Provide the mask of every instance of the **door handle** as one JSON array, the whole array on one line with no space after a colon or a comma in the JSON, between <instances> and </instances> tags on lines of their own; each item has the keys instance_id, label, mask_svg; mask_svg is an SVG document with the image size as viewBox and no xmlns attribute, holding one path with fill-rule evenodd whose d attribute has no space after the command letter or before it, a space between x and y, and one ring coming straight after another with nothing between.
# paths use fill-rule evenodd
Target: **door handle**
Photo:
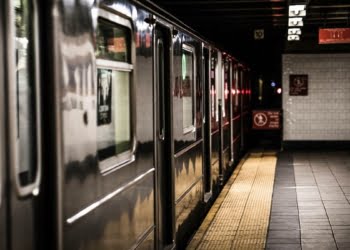
<instances>
[{"instance_id":1,"label":"door handle","mask_svg":"<svg viewBox=\"0 0 350 250\"><path fill-rule=\"evenodd\" d=\"M162 128L160 133L159 134L159 140L164 141L165 139L165 133L164 128Z\"/></svg>"}]
</instances>

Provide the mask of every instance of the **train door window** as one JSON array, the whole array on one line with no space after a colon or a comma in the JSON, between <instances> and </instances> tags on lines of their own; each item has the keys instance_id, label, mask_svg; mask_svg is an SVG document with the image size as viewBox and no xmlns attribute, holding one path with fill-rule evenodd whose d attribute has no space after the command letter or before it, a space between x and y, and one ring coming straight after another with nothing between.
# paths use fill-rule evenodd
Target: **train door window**
<instances>
[{"instance_id":1,"label":"train door window","mask_svg":"<svg viewBox=\"0 0 350 250\"><path fill-rule=\"evenodd\" d=\"M241 73L241 77L242 81L241 79L242 96L242 106L244 110L246 96L245 93L245 76L244 69L242 69Z\"/></svg>"},{"instance_id":2,"label":"train door window","mask_svg":"<svg viewBox=\"0 0 350 250\"><path fill-rule=\"evenodd\" d=\"M229 111L230 97L229 99L230 89L229 85L230 79L230 62L227 60L225 60L224 63L224 78L223 76L224 82L224 114L225 114L224 118L225 122L227 122L229 115Z\"/></svg>"},{"instance_id":3,"label":"train door window","mask_svg":"<svg viewBox=\"0 0 350 250\"><path fill-rule=\"evenodd\" d=\"M248 83L247 72L246 69L244 75L245 81L244 79L245 83L245 105L247 106L249 98L249 90Z\"/></svg>"},{"instance_id":4,"label":"train door window","mask_svg":"<svg viewBox=\"0 0 350 250\"><path fill-rule=\"evenodd\" d=\"M35 37L34 28L35 24L34 7L33 2L29 0L17 0L13 2L14 11L15 41L15 57L16 107L17 111L16 115L17 129L16 133L17 137L16 150L18 154L16 161L16 171L18 175L16 178L18 181L20 194L29 193L23 189L38 181L39 152L38 142L40 141L40 136L38 133L38 117L39 113L38 109L39 105L36 96L38 96L38 75L36 72L36 60L34 38Z\"/></svg>"},{"instance_id":5,"label":"train door window","mask_svg":"<svg viewBox=\"0 0 350 250\"><path fill-rule=\"evenodd\" d=\"M243 76L244 76L243 72L243 68L240 68L239 71L239 89L241 90L240 93L241 93L240 96L240 101L239 103L242 107L244 103L243 104L244 100L244 94L243 96L244 90L243 92L244 88L244 80Z\"/></svg>"},{"instance_id":6,"label":"train door window","mask_svg":"<svg viewBox=\"0 0 350 250\"><path fill-rule=\"evenodd\" d=\"M216 101L217 105L216 110L217 110L216 115L216 120L218 123L219 119L219 107L221 108L220 112L222 112L224 109L224 104L222 100L223 96L222 97L223 82L222 84L223 74L223 69L222 64L223 66L222 59L222 55L219 51L217 54L217 62L215 72L216 70L216 77L215 81L216 87Z\"/></svg>"},{"instance_id":7,"label":"train door window","mask_svg":"<svg viewBox=\"0 0 350 250\"><path fill-rule=\"evenodd\" d=\"M215 122L216 120L216 105L216 87L215 83L216 75L215 68L216 70L216 58L214 54L211 58L211 65L210 78L211 84L210 88L211 102L211 120Z\"/></svg>"},{"instance_id":8,"label":"train door window","mask_svg":"<svg viewBox=\"0 0 350 250\"><path fill-rule=\"evenodd\" d=\"M159 101L159 111L158 109L160 125L159 128L159 132L160 138L164 139L165 133L165 94L166 94L164 90L165 80L165 67L164 62L165 58L163 39L158 37L157 42L157 48L156 55L157 55L156 59L157 71L158 71L156 76L157 78L158 95L157 97Z\"/></svg>"},{"instance_id":9,"label":"train door window","mask_svg":"<svg viewBox=\"0 0 350 250\"><path fill-rule=\"evenodd\" d=\"M245 92L245 87L246 89L245 82L245 74L244 69L242 69L241 73L241 77L242 81L241 79L242 96L242 105L243 109L244 109L246 97Z\"/></svg>"},{"instance_id":10,"label":"train door window","mask_svg":"<svg viewBox=\"0 0 350 250\"><path fill-rule=\"evenodd\" d=\"M236 92L235 105L236 107L239 106L239 98L240 94L239 83L239 72L238 67L235 67L235 71L234 69L235 75L235 86Z\"/></svg>"},{"instance_id":11,"label":"train door window","mask_svg":"<svg viewBox=\"0 0 350 250\"><path fill-rule=\"evenodd\" d=\"M194 108L195 100L195 83L194 85L195 77L195 51L193 47L184 44L182 48L182 92L183 114L183 132L184 134L195 131L195 106Z\"/></svg>"},{"instance_id":12,"label":"train door window","mask_svg":"<svg viewBox=\"0 0 350 250\"><path fill-rule=\"evenodd\" d=\"M123 166L134 160L133 148L132 103L132 83L133 65L131 59L131 25L129 21L125 19L101 10L98 22L96 38L97 76L97 142L100 171L105 172Z\"/></svg>"}]
</instances>

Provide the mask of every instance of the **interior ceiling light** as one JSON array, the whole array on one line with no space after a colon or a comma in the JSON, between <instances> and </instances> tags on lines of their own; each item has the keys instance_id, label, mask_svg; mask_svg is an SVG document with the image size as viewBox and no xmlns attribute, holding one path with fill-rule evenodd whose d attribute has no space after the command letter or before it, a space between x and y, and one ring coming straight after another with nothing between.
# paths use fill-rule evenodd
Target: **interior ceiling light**
<instances>
[{"instance_id":1,"label":"interior ceiling light","mask_svg":"<svg viewBox=\"0 0 350 250\"><path fill-rule=\"evenodd\" d=\"M301 29L299 28L289 28L288 31L288 35L301 35Z\"/></svg>"},{"instance_id":2,"label":"interior ceiling light","mask_svg":"<svg viewBox=\"0 0 350 250\"><path fill-rule=\"evenodd\" d=\"M300 40L300 36L298 35L288 35L288 41L299 41Z\"/></svg>"},{"instance_id":3,"label":"interior ceiling light","mask_svg":"<svg viewBox=\"0 0 350 250\"><path fill-rule=\"evenodd\" d=\"M303 19L300 17L295 17L293 18L289 18L288 23L289 27L299 27L303 26Z\"/></svg>"},{"instance_id":4,"label":"interior ceiling light","mask_svg":"<svg viewBox=\"0 0 350 250\"><path fill-rule=\"evenodd\" d=\"M306 9L305 11L306 6L304 5L290 5L289 8L289 17L302 17L306 16Z\"/></svg>"}]
</instances>

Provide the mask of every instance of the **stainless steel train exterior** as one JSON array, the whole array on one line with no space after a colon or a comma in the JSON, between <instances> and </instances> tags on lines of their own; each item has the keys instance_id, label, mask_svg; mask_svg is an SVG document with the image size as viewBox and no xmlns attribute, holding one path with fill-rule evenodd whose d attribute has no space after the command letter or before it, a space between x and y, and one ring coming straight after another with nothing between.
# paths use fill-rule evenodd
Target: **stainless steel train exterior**
<instances>
[{"instance_id":1,"label":"stainless steel train exterior","mask_svg":"<svg viewBox=\"0 0 350 250\"><path fill-rule=\"evenodd\" d=\"M248 68L148 1L110 0L48 0L2 0L0 4L0 174L0 250L37 249L183 249L185 245L248 145L250 108L250 85Z\"/></svg>"}]
</instances>

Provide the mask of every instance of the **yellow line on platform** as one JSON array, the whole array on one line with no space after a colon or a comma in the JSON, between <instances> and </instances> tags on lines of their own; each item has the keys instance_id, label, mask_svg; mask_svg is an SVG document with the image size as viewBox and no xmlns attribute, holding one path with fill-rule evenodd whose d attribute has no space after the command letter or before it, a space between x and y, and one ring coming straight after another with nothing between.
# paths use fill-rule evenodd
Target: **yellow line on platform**
<instances>
[{"instance_id":1,"label":"yellow line on platform","mask_svg":"<svg viewBox=\"0 0 350 250\"><path fill-rule=\"evenodd\" d=\"M237 168L226 185L211 209L194 237L190 243L187 249L264 249L266 242L266 238L269 222L275 171L277 159L275 151L266 153L256 153L252 154L242 162L241 167Z\"/></svg>"}]
</instances>

